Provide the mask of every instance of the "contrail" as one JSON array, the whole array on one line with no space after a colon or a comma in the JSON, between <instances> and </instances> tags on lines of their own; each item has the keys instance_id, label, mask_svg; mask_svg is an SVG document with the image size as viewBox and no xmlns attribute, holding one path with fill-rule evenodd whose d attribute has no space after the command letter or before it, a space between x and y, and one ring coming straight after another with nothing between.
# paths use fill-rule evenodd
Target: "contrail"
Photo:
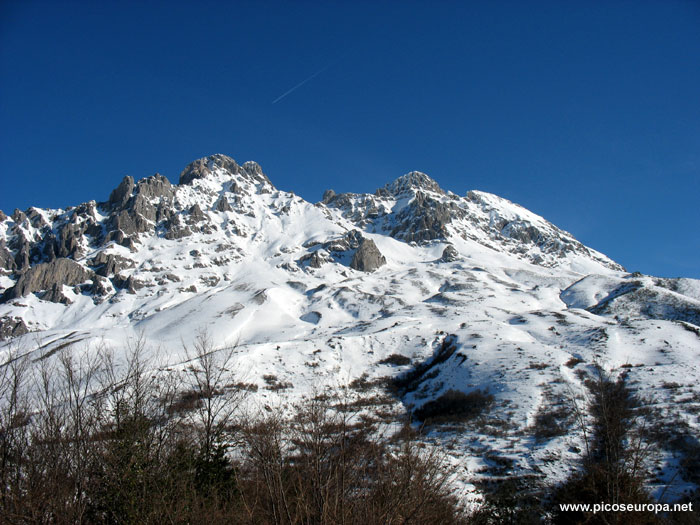
<instances>
[{"instance_id":1,"label":"contrail","mask_svg":"<svg viewBox=\"0 0 700 525\"><path fill-rule=\"evenodd\" d=\"M274 100L273 100L271 104L275 104L291 93L305 84L329 68L333 64L329 64L324 67L313 74L296 85L284 93Z\"/></svg>"}]
</instances>

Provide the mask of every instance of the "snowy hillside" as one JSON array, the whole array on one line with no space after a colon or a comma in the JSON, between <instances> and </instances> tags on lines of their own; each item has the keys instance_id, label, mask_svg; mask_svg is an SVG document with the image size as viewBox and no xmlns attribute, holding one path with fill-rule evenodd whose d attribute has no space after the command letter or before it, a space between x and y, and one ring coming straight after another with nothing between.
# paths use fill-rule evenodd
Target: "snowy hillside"
<instances>
[{"instance_id":1,"label":"snowy hillside","mask_svg":"<svg viewBox=\"0 0 700 525\"><path fill-rule=\"evenodd\" d=\"M427 436L448 450L466 482L507 472L561 479L581 457L582 437L571 414L561 408L569 395L584 392L583 381L596 362L614 374L626 371L629 383L647 395L691 436L700 431L700 282L688 279L662 279L626 273L621 266L530 211L497 196L475 190L462 197L444 190L425 174L412 171L370 194L326 194L316 205L275 187L254 161L239 165L227 156L213 155L186 166L176 186L159 174L136 182L127 176L104 202L93 201L63 210L30 209L0 216L0 333L5 354L14 348L37 359L71 348L83 352L100 340L118 349L142 333L152 348L162 347L172 368L183 364L183 345L190 344L198 331L206 330L217 346L236 345L237 365L248 381L259 386L252 403L286 406L315 389L364 382L379 392L383 378L404 374L413 380L395 393L402 407L413 412L452 389L467 393L479 390L494 395L490 410L477 427L433 426ZM689 489L691 480L673 470L675 450L669 446L658 462L657 495L675 475L674 490ZM538 417L549 412L557 414L553 423L561 432L537 435ZM269 388L272 375L282 388Z\"/></svg>"}]
</instances>

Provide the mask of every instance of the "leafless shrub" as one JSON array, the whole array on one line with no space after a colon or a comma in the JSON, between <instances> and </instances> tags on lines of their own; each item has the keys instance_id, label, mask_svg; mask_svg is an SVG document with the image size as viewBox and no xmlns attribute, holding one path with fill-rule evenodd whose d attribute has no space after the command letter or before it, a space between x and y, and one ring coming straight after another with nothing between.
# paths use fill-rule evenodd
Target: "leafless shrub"
<instances>
[{"instance_id":1,"label":"leafless shrub","mask_svg":"<svg viewBox=\"0 0 700 525\"><path fill-rule=\"evenodd\" d=\"M578 359L580 358L574 356L572 357L563 365L571 368L575 368L579 363L583 363L583 359Z\"/></svg>"},{"instance_id":2,"label":"leafless shrub","mask_svg":"<svg viewBox=\"0 0 700 525\"><path fill-rule=\"evenodd\" d=\"M495 398L485 390L475 390L466 394L460 391L451 389L446 392L436 399L426 403L413 413L416 418L427 423L456 422L460 422L467 421L476 417L491 406Z\"/></svg>"},{"instance_id":3,"label":"leafless shrub","mask_svg":"<svg viewBox=\"0 0 700 525\"><path fill-rule=\"evenodd\" d=\"M412 362L411 359L401 354L393 353L384 359L380 360L378 364L388 364L396 366L401 366L409 364Z\"/></svg>"}]
</instances>

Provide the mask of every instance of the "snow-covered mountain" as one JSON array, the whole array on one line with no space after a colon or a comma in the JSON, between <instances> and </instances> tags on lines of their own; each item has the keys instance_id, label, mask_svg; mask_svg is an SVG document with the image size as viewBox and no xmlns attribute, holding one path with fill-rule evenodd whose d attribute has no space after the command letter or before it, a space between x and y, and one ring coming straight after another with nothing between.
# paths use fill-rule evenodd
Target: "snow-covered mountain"
<instances>
[{"instance_id":1,"label":"snow-covered mountain","mask_svg":"<svg viewBox=\"0 0 700 525\"><path fill-rule=\"evenodd\" d=\"M164 348L172 367L182 363L183 349L203 329L217 345L237 345L238 364L249 382L259 384L255 402L285 405L315 389L361 382L379 390L380 378L412 372L412 386L398 392L403 406L413 411L450 390L490 392L495 400L481 426L447 432L437 426L429 436L448 448L466 480L507 470L561 478L580 458L580 437L570 413L560 408L569 393L583 391L584 371L598 363L610 371L627 370L629 382L653 397L690 436L700 431L700 280L664 279L628 273L618 264L532 212L495 195L473 190L461 197L443 189L425 173L409 172L371 194L336 194L329 189L315 205L274 186L255 161L240 165L225 155L212 155L187 165L175 186L159 174L138 181L126 176L104 202L91 201L63 210L31 208L0 217L0 332L6 353L12 346L36 359L70 348L88 350L90 342L103 341L118 348L141 333L152 346ZM675 448L668 446L659 465L657 493L673 475ZM564 431L542 437L534 429L541 414L558 413L553 424Z\"/></svg>"}]
</instances>

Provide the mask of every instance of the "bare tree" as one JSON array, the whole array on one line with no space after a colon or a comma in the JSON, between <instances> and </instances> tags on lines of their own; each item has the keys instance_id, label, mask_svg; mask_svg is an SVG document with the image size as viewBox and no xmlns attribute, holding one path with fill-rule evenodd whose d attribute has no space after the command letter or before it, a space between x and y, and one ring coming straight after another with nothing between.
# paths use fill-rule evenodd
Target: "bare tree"
<instances>
[{"instance_id":1,"label":"bare tree","mask_svg":"<svg viewBox=\"0 0 700 525\"><path fill-rule=\"evenodd\" d=\"M200 437L198 441L201 445L203 458L212 458L219 449L227 444L234 418L247 391L239 386L242 379L235 369L233 359L236 345L220 348L216 348L207 332L199 331L191 347L184 346L188 365L183 379L188 389L182 393L183 400L190 400L192 405L187 415Z\"/></svg>"},{"instance_id":2,"label":"bare tree","mask_svg":"<svg viewBox=\"0 0 700 525\"><path fill-rule=\"evenodd\" d=\"M26 388L28 365L28 359L20 353L17 348L10 348L7 354L7 360L0 368L0 484L0 515L6 515L15 513L19 502L16 488L22 484L22 472L23 464L26 459L25 452L29 439L28 426L31 410Z\"/></svg>"}]
</instances>

